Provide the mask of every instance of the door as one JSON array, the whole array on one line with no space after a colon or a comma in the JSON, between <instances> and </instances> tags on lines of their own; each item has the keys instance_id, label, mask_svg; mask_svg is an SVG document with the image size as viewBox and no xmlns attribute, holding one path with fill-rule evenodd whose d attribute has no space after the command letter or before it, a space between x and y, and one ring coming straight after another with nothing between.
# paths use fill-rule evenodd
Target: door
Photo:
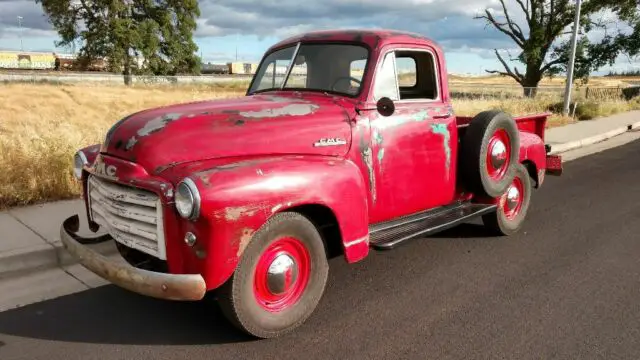
<instances>
[{"instance_id":1,"label":"door","mask_svg":"<svg viewBox=\"0 0 640 360\"><path fill-rule=\"evenodd\" d=\"M386 53L376 75L373 91L375 101L385 96L394 100L395 112L391 117L374 116L371 121L371 145L373 150L376 196L372 214L372 222L379 222L437 207L450 203L455 195L456 140L457 136L455 118L451 112L450 107L441 100L437 62L433 52L421 49L398 49Z\"/></svg>"}]
</instances>

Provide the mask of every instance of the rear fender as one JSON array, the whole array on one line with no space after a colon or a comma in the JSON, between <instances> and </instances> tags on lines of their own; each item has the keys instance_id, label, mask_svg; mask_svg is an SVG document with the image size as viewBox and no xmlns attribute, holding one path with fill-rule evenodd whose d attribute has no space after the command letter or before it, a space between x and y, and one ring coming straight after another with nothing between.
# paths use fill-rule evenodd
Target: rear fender
<instances>
[{"instance_id":1,"label":"rear fender","mask_svg":"<svg viewBox=\"0 0 640 360\"><path fill-rule=\"evenodd\" d=\"M535 188L539 188L543 184L546 165L546 149L543 141L537 134L530 132L520 131L520 153L519 162L525 164L530 175L535 182Z\"/></svg>"},{"instance_id":2,"label":"rear fender","mask_svg":"<svg viewBox=\"0 0 640 360\"><path fill-rule=\"evenodd\" d=\"M206 254L205 277L208 288L214 288L225 282L233 272L244 250L251 240L254 233L274 214L303 205L321 205L331 210L337 219L346 260L351 263L361 260L368 254L368 210L366 186L357 166L350 161L326 157L287 156L245 161L195 171L189 176L199 189L202 201L200 218L190 226L192 231L203 231L206 236Z\"/></svg>"}]
</instances>

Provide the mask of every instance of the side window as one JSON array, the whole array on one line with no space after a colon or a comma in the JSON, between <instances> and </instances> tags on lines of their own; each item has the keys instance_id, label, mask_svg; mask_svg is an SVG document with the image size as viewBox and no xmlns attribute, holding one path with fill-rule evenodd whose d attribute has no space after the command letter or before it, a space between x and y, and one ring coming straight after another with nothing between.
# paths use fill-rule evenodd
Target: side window
<instances>
[{"instance_id":1,"label":"side window","mask_svg":"<svg viewBox=\"0 0 640 360\"><path fill-rule=\"evenodd\" d=\"M435 100L439 98L438 75L438 71L435 59L432 53L424 51L400 51L396 53L396 62L398 70L398 77L400 97L403 101L405 99L426 100Z\"/></svg>"},{"instance_id":2,"label":"side window","mask_svg":"<svg viewBox=\"0 0 640 360\"><path fill-rule=\"evenodd\" d=\"M364 68L366 64L366 59L362 59L364 60L358 60L351 62L350 69L350 76L361 81L364 73Z\"/></svg>"},{"instance_id":3,"label":"side window","mask_svg":"<svg viewBox=\"0 0 640 360\"><path fill-rule=\"evenodd\" d=\"M396 63L398 74L398 81L400 87L414 87L417 83L417 68L416 63L414 59L410 57L396 57Z\"/></svg>"},{"instance_id":4,"label":"side window","mask_svg":"<svg viewBox=\"0 0 640 360\"><path fill-rule=\"evenodd\" d=\"M387 97L394 101L398 101L398 88L396 71L395 66L395 54L391 52L386 54L381 67L379 68L375 78L374 93L374 98L377 100L383 97Z\"/></svg>"}]
</instances>

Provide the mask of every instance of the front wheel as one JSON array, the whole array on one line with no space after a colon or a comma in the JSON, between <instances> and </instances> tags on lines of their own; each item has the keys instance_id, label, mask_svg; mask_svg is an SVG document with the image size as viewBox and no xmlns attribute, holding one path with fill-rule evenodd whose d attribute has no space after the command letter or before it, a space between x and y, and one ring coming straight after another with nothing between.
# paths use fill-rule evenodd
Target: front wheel
<instances>
[{"instance_id":1,"label":"front wheel","mask_svg":"<svg viewBox=\"0 0 640 360\"><path fill-rule=\"evenodd\" d=\"M500 197L497 210L482 217L484 225L491 230L501 235L511 235L519 231L523 224L529 208L531 197L532 186L531 179L523 163L515 165L516 175L504 194Z\"/></svg>"},{"instance_id":2,"label":"front wheel","mask_svg":"<svg viewBox=\"0 0 640 360\"><path fill-rule=\"evenodd\" d=\"M238 328L254 336L261 338L273 338L289 332L300 326L314 311L323 294L328 276L328 264L325 246L321 236L314 225L305 217L299 213L278 213L257 231L242 255L235 273L221 288L218 301L225 316Z\"/></svg>"}]
</instances>

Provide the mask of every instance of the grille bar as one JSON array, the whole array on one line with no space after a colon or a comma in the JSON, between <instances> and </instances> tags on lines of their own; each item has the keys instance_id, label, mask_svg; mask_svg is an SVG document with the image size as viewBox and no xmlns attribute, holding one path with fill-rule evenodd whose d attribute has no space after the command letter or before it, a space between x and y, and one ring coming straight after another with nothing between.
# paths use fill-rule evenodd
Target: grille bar
<instances>
[{"instance_id":1,"label":"grille bar","mask_svg":"<svg viewBox=\"0 0 640 360\"><path fill-rule=\"evenodd\" d=\"M146 190L114 183L91 175L88 180L89 207L92 220L104 227L115 240L129 247L139 250L162 260L166 260L166 254L161 200L158 195Z\"/></svg>"}]
</instances>

